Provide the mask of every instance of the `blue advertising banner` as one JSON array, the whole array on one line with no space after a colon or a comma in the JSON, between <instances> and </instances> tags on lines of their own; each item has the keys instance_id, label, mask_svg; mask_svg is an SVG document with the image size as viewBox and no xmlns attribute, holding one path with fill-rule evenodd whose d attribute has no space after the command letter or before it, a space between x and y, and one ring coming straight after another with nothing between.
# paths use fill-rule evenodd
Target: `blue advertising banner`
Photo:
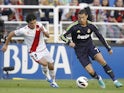
<instances>
[{"instance_id":1,"label":"blue advertising banner","mask_svg":"<svg viewBox=\"0 0 124 93\"><path fill-rule=\"evenodd\" d=\"M41 70L42 66L41 66L32 60L28 54L26 45L18 44L12 44L8 46L8 50L4 53L1 52L0 55L0 68L1 68L0 72L0 76L1 78L5 78L6 74L5 71L2 75L3 70L2 69L3 67L7 67L14 66L14 70L9 72L9 78L15 78L13 77L32 79L43 79L45 78ZM83 75L89 78L91 78L90 76L81 65L78 60L73 49L73 48L70 47L63 44L47 44L48 49L53 58L55 62L55 68L56 78L59 79L75 79L80 76ZM123 54L124 56L124 47L113 47L113 51L114 51L112 55L109 55L107 51L104 47L99 47L105 59L110 66L113 70L117 78L124 78L124 72L123 68L124 66L124 59ZM97 62L93 61L92 60L93 67L96 71L99 74L104 78L109 78L109 76L105 74L104 70L103 69Z\"/></svg>"}]
</instances>

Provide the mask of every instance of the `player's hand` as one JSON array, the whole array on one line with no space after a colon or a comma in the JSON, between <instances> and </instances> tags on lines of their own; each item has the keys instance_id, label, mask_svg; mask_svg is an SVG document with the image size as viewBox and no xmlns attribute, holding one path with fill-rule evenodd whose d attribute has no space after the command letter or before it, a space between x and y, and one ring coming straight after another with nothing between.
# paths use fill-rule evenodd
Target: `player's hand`
<instances>
[{"instance_id":1,"label":"player's hand","mask_svg":"<svg viewBox=\"0 0 124 93\"><path fill-rule=\"evenodd\" d=\"M6 45L2 45L4 46L0 49L4 52L6 51L8 46Z\"/></svg>"},{"instance_id":2,"label":"player's hand","mask_svg":"<svg viewBox=\"0 0 124 93\"><path fill-rule=\"evenodd\" d=\"M69 46L74 48L75 47L75 43L71 42L70 41Z\"/></svg>"},{"instance_id":3,"label":"player's hand","mask_svg":"<svg viewBox=\"0 0 124 93\"><path fill-rule=\"evenodd\" d=\"M113 50L111 50L110 49L109 54L112 54L113 52Z\"/></svg>"},{"instance_id":4,"label":"player's hand","mask_svg":"<svg viewBox=\"0 0 124 93\"><path fill-rule=\"evenodd\" d=\"M40 27L40 31L44 32L44 31L43 27Z\"/></svg>"}]
</instances>

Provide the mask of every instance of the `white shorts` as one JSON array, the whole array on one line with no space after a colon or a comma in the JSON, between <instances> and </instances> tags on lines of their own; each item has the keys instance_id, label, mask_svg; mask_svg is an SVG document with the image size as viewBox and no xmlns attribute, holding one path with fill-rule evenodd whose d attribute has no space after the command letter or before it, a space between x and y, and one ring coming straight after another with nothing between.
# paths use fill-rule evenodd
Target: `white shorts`
<instances>
[{"instance_id":1,"label":"white shorts","mask_svg":"<svg viewBox=\"0 0 124 93\"><path fill-rule=\"evenodd\" d=\"M28 55L32 56L30 57L34 59L32 60L36 60L34 61L39 62L40 59L44 57L49 63L53 63L54 61L49 52L46 47L44 50L36 52L33 52Z\"/></svg>"}]
</instances>

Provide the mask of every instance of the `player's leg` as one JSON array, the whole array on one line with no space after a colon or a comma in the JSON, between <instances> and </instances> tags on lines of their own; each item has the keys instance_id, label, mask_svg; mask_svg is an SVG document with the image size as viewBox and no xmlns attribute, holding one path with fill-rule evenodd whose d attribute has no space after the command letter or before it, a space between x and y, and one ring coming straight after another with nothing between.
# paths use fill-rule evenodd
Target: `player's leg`
<instances>
[{"instance_id":1,"label":"player's leg","mask_svg":"<svg viewBox=\"0 0 124 93\"><path fill-rule=\"evenodd\" d=\"M95 58L96 61L100 63L103 67L104 71L109 75L112 80L113 80L116 87L122 87L122 84L116 79L114 74L112 70L108 64L106 62L103 57L101 53L97 53L94 58Z\"/></svg>"},{"instance_id":2,"label":"player's leg","mask_svg":"<svg viewBox=\"0 0 124 93\"><path fill-rule=\"evenodd\" d=\"M85 68L92 77L98 80L98 82L101 88L105 88L105 84L102 79L102 77L95 72L91 64L87 64L89 65L85 66Z\"/></svg>"},{"instance_id":3,"label":"player's leg","mask_svg":"<svg viewBox=\"0 0 124 93\"><path fill-rule=\"evenodd\" d=\"M91 62L89 58L89 55L92 54L92 50L91 49L91 54L89 48L87 47L79 47L81 48L76 48L75 51L78 58L83 67L84 67L91 76L92 77L98 80L99 82L100 80L99 85L100 83L100 87L105 88L105 84L104 83L102 80L102 79L100 75L97 75L97 74L94 70L91 64ZM94 48L93 49L94 51ZM94 56L94 55L93 54L93 56Z\"/></svg>"},{"instance_id":4,"label":"player's leg","mask_svg":"<svg viewBox=\"0 0 124 93\"><path fill-rule=\"evenodd\" d=\"M45 51L45 56L44 56L46 59L48 63L48 65L49 73L51 77L53 80L54 81L55 81L55 77L54 66L54 61L50 54L48 50Z\"/></svg>"},{"instance_id":5,"label":"player's leg","mask_svg":"<svg viewBox=\"0 0 124 93\"><path fill-rule=\"evenodd\" d=\"M53 63L48 63L48 65L49 73L53 81L51 84L52 87L57 87L55 88L59 87L55 80L55 74L54 67L54 63L52 62Z\"/></svg>"},{"instance_id":6,"label":"player's leg","mask_svg":"<svg viewBox=\"0 0 124 93\"><path fill-rule=\"evenodd\" d=\"M34 60L40 64L41 66L42 64L42 71L44 75L45 75L48 82L50 82L50 86L54 87L58 87L58 86L54 81L53 83L53 79L51 77L49 70L49 63L51 62L52 63L53 62L52 58L50 59L48 54L49 54L48 50L47 49L41 52L36 52L30 53L30 55L32 58ZM55 67L53 67L51 66L51 69ZM53 70L54 70L55 69L53 69Z\"/></svg>"},{"instance_id":7,"label":"player's leg","mask_svg":"<svg viewBox=\"0 0 124 93\"><path fill-rule=\"evenodd\" d=\"M46 57L45 59L43 53L44 55L44 51L42 52L34 52L30 53L31 58L35 61L41 65L42 65L42 70L43 74L47 77L46 78L50 80L51 78L49 74L48 65L48 61L47 63Z\"/></svg>"},{"instance_id":8,"label":"player's leg","mask_svg":"<svg viewBox=\"0 0 124 93\"><path fill-rule=\"evenodd\" d=\"M113 81L116 80L113 72L111 68L109 67L101 54L102 53L97 53L94 58L96 61L102 65L106 73L111 77Z\"/></svg>"},{"instance_id":9,"label":"player's leg","mask_svg":"<svg viewBox=\"0 0 124 93\"><path fill-rule=\"evenodd\" d=\"M45 51L45 56L44 57L47 61L48 62L48 66L49 74L52 79L53 83L52 81L51 86L56 88L59 87L55 81L55 77L54 66L54 61L50 54L48 50Z\"/></svg>"},{"instance_id":10,"label":"player's leg","mask_svg":"<svg viewBox=\"0 0 124 93\"><path fill-rule=\"evenodd\" d=\"M54 63L48 63L49 72L51 77L53 80L54 82L55 80L55 76L54 67Z\"/></svg>"},{"instance_id":11,"label":"player's leg","mask_svg":"<svg viewBox=\"0 0 124 93\"><path fill-rule=\"evenodd\" d=\"M55 81L53 81L53 80L50 73L52 72L52 76L55 77L54 74L54 67L52 66L52 62L50 67L48 60L47 61L46 57L42 57L40 61L39 60L39 64L43 65L42 66L42 71L44 75L45 75L47 80L50 84L51 87L58 88L59 87ZM48 63L47 64L47 65L44 64ZM51 68L51 72L50 70Z\"/></svg>"},{"instance_id":12,"label":"player's leg","mask_svg":"<svg viewBox=\"0 0 124 93\"><path fill-rule=\"evenodd\" d=\"M52 82L52 79L49 73L48 64L47 60L43 57L39 60L39 64L43 65L42 66L42 71L44 75L45 75L47 80L50 82Z\"/></svg>"},{"instance_id":13,"label":"player's leg","mask_svg":"<svg viewBox=\"0 0 124 93\"><path fill-rule=\"evenodd\" d=\"M91 45L90 47L89 45L88 54L90 56L94 61L94 59L96 55L96 54L100 53L99 49L93 45ZM99 84L102 88L105 88L105 83L103 81L101 76L99 74L99 78L97 79Z\"/></svg>"}]
</instances>

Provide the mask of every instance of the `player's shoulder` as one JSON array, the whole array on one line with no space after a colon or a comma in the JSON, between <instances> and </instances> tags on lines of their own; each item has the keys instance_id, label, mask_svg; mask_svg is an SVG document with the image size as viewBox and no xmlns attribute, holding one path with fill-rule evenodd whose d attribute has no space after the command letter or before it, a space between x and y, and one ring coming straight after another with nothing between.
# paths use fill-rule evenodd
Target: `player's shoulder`
<instances>
[{"instance_id":1,"label":"player's shoulder","mask_svg":"<svg viewBox=\"0 0 124 93\"><path fill-rule=\"evenodd\" d=\"M88 20L87 21L88 25L93 26L94 26L93 22Z\"/></svg>"},{"instance_id":2,"label":"player's shoulder","mask_svg":"<svg viewBox=\"0 0 124 93\"><path fill-rule=\"evenodd\" d=\"M26 24L25 26L19 28L15 30L14 31L15 35L21 35L25 33L29 30L29 28Z\"/></svg>"},{"instance_id":3,"label":"player's shoulder","mask_svg":"<svg viewBox=\"0 0 124 93\"><path fill-rule=\"evenodd\" d=\"M28 25L26 25L24 26L19 28L16 30L27 31L25 30L29 29Z\"/></svg>"},{"instance_id":4,"label":"player's shoulder","mask_svg":"<svg viewBox=\"0 0 124 93\"><path fill-rule=\"evenodd\" d=\"M89 27L94 28L94 27L97 28L97 27L93 22L88 20L87 22Z\"/></svg>"},{"instance_id":5,"label":"player's shoulder","mask_svg":"<svg viewBox=\"0 0 124 93\"><path fill-rule=\"evenodd\" d=\"M67 30L68 30L75 26L80 22L76 21L72 23L67 27L66 31Z\"/></svg>"}]
</instances>

